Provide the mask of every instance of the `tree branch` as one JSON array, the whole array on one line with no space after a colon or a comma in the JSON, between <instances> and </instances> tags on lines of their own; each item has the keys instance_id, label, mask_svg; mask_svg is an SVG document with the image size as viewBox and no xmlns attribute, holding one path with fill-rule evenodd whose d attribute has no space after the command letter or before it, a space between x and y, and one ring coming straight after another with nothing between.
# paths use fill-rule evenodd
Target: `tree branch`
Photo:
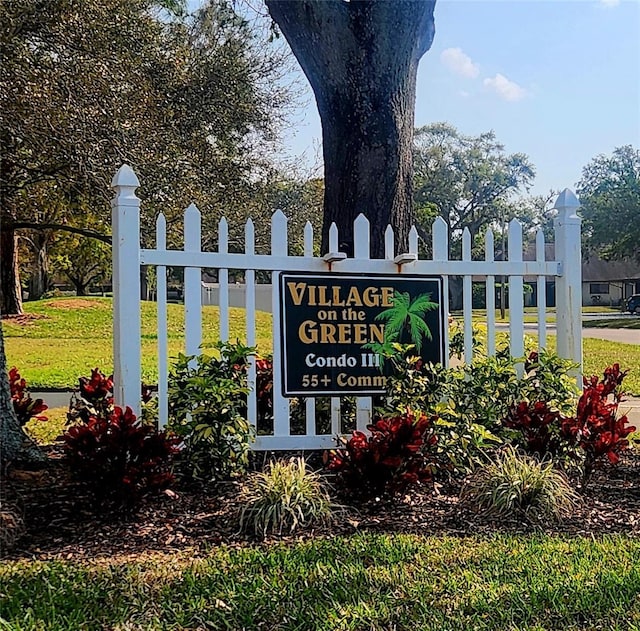
<instances>
[{"instance_id":1,"label":"tree branch","mask_svg":"<svg viewBox=\"0 0 640 631\"><path fill-rule=\"evenodd\" d=\"M95 239L110 245L112 244L112 237L109 235L105 235L92 230L74 227L63 224L53 223L43 223L18 222L10 224L13 229L30 229L39 231L50 230L57 230L64 231Z\"/></svg>"},{"instance_id":2,"label":"tree branch","mask_svg":"<svg viewBox=\"0 0 640 631\"><path fill-rule=\"evenodd\" d=\"M340 55L346 41L355 44L355 40L349 26L348 4L342 0L264 0L272 18L278 25L290 46L295 56L312 86L317 99L321 97L325 82L330 81L331 71L344 66L346 61ZM321 44L330 36L341 42L341 46L334 47Z\"/></svg>"}]
</instances>

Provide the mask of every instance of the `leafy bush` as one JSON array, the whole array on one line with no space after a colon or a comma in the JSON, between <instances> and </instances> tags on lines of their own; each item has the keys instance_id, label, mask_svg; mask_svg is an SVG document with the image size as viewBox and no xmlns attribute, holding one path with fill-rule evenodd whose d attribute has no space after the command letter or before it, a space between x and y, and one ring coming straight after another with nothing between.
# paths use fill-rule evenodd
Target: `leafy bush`
<instances>
[{"instance_id":1,"label":"leafy bush","mask_svg":"<svg viewBox=\"0 0 640 631\"><path fill-rule=\"evenodd\" d=\"M433 470L431 450L437 439L433 430L433 420L423 414L414 415L411 411L389 418L379 418L372 424L367 427L369 435L356 430L342 448L325 453L326 464L329 470L337 473L337 481L344 493L354 498L365 500L385 496L392 496L402 491L409 485L431 481Z\"/></svg>"},{"instance_id":2,"label":"leafy bush","mask_svg":"<svg viewBox=\"0 0 640 631\"><path fill-rule=\"evenodd\" d=\"M228 478L245 471L248 462L250 442L253 438L253 429L246 418L247 380L247 358L254 350L238 343L218 343L220 358L204 355L187 357L181 354L169 377L169 429L184 440L184 448L180 461L180 470L185 479L201 483L213 482Z\"/></svg>"},{"instance_id":3,"label":"leafy bush","mask_svg":"<svg viewBox=\"0 0 640 631\"><path fill-rule=\"evenodd\" d=\"M571 486L565 474L555 469L550 461L541 462L536 458L523 454L519 454L514 447L510 446L498 453L494 461L477 469L467 481L462 491L462 500L482 511L492 515L505 516L522 515L530 519L559 519L571 513L578 503L578 496Z\"/></svg>"},{"instance_id":4,"label":"leafy bush","mask_svg":"<svg viewBox=\"0 0 640 631\"><path fill-rule=\"evenodd\" d=\"M332 514L332 504L326 486L318 474L309 470L303 458L294 458L288 462L276 461L263 472L254 473L248 478L242 498L246 503L241 512L240 519L241 528L245 530L250 529L256 534L264 536L269 532L276 532L280 534L284 531L292 532L300 526L317 524L329 521Z\"/></svg>"},{"instance_id":5,"label":"leafy bush","mask_svg":"<svg viewBox=\"0 0 640 631\"><path fill-rule=\"evenodd\" d=\"M569 441L576 444L582 449L585 458L583 483L586 483L595 469L607 461L614 465L618 463L620 453L630 445L627 436L637 429L629 424L626 414L618 418L617 414L619 404L623 399L622 382L628 371L621 371L618 363L606 368L602 380L595 376L584 379L584 391L578 402L576 417L563 419L562 430Z\"/></svg>"},{"instance_id":6,"label":"leafy bush","mask_svg":"<svg viewBox=\"0 0 640 631\"><path fill-rule=\"evenodd\" d=\"M441 365L426 363L416 353L413 345L392 344L389 351L385 353L385 362L391 369L387 377L386 390L379 409L381 415L396 413L402 414L408 409L426 411L433 410L441 399L443 391L451 379L451 373Z\"/></svg>"},{"instance_id":7,"label":"leafy bush","mask_svg":"<svg viewBox=\"0 0 640 631\"><path fill-rule=\"evenodd\" d=\"M584 390L578 401L575 415L564 413L544 400L532 402L526 400L512 406L503 422L506 427L517 430L524 439L524 449L543 458L551 458L558 464L578 461L582 454L583 476L583 486L587 482L594 470L607 462L617 465L620 453L630 445L627 436L635 431L635 427L629 426L627 416L617 417L617 410L623 396L621 385L626 373L620 370L618 363L605 369L603 378L599 380L597 376L584 379Z\"/></svg>"},{"instance_id":8,"label":"leafy bush","mask_svg":"<svg viewBox=\"0 0 640 631\"><path fill-rule=\"evenodd\" d=\"M172 458L178 451L178 440L139 422L129 407L124 411L116 406L107 417L90 417L86 424L78 424L69 428L64 436L64 446L71 468L79 478L90 486L99 502L107 501L122 507L134 505L144 494L168 487L173 478L170 468Z\"/></svg>"},{"instance_id":9,"label":"leafy bush","mask_svg":"<svg viewBox=\"0 0 640 631\"><path fill-rule=\"evenodd\" d=\"M462 358L464 354L464 328L461 324L460 320L449 316L449 355L458 359ZM472 326L472 344L473 356L484 351L485 333L483 328L474 323Z\"/></svg>"},{"instance_id":10,"label":"leafy bush","mask_svg":"<svg viewBox=\"0 0 640 631\"><path fill-rule=\"evenodd\" d=\"M503 420L509 416L515 406L524 401L536 402L541 401L562 412L568 412L574 408L578 393L574 378L571 374L574 364L546 350L530 353L526 360L511 358L499 352L495 357L480 358L456 371L447 395L453 401L460 412L470 416L473 422L484 425L486 429L497 435L509 439L514 435L502 432ZM523 374L519 379L516 364L523 364Z\"/></svg>"},{"instance_id":11,"label":"leafy bush","mask_svg":"<svg viewBox=\"0 0 640 631\"><path fill-rule=\"evenodd\" d=\"M107 377L96 367L91 373L91 378L80 377L77 391L73 395L67 416L68 424L72 424L80 422L86 424L94 417L106 419L110 416L113 410L113 375Z\"/></svg>"},{"instance_id":12,"label":"leafy bush","mask_svg":"<svg viewBox=\"0 0 640 631\"><path fill-rule=\"evenodd\" d=\"M46 421L47 417L40 414L49 408L41 399L32 399L28 390L25 379L22 378L16 367L12 367L9 371L9 381L12 403L20 426L24 426L29 420L33 418L40 421Z\"/></svg>"},{"instance_id":13,"label":"leafy bush","mask_svg":"<svg viewBox=\"0 0 640 631\"><path fill-rule=\"evenodd\" d=\"M450 369L446 369L440 365L426 364L414 352L412 346L393 345L393 352L386 357L387 361L392 367L392 371L387 380L386 392L376 410L381 417L405 413L409 410L415 410L433 417L433 430L438 439L431 452L435 472L441 474L469 473L479 460L479 455L488 443L497 441L496 437L474 420L473 416L461 413L455 402L459 397L456 390L458 371Z\"/></svg>"}]
</instances>

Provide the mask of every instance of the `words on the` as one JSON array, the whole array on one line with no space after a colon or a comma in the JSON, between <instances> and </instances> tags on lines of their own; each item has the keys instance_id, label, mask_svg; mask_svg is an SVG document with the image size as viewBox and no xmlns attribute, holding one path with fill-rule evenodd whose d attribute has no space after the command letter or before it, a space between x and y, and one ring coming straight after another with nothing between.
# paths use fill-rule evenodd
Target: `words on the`
<instances>
[{"instance_id":1,"label":"words on the","mask_svg":"<svg viewBox=\"0 0 640 631\"><path fill-rule=\"evenodd\" d=\"M282 345L282 390L284 396L363 395L384 393L389 372L382 355L394 342L414 345L425 361L442 362L444 354L442 283L440 278L411 277L407 275L364 276L333 273L327 274L281 273L278 283Z\"/></svg>"}]
</instances>

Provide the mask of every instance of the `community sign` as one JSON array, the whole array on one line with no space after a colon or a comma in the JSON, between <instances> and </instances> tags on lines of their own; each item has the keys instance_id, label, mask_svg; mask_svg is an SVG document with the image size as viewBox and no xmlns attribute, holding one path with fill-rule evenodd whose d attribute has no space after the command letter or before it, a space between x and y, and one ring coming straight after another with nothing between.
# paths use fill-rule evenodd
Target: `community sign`
<instances>
[{"instance_id":1,"label":"community sign","mask_svg":"<svg viewBox=\"0 0 640 631\"><path fill-rule=\"evenodd\" d=\"M279 298L282 338L282 396L370 395L384 393L390 365L385 365L384 354L394 343L415 345L416 353L426 362L442 363L444 355L444 314L441 278L414 277L406 275L351 275L335 273L325 275L304 273L281 273L279 277Z\"/></svg>"}]
</instances>

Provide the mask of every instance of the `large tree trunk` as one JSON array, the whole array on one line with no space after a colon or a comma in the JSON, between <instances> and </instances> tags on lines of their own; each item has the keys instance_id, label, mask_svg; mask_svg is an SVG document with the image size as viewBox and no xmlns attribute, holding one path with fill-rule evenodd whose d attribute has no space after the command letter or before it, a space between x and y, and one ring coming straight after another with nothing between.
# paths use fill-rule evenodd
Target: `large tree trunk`
<instances>
[{"instance_id":1,"label":"large tree trunk","mask_svg":"<svg viewBox=\"0 0 640 631\"><path fill-rule=\"evenodd\" d=\"M83 279L74 277L74 278L67 275L70 280L74 286L75 291L77 296L82 297L87 295L87 290L88 284Z\"/></svg>"},{"instance_id":2,"label":"large tree trunk","mask_svg":"<svg viewBox=\"0 0 640 631\"><path fill-rule=\"evenodd\" d=\"M44 457L42 452L24 432L20 426L14 411L8 379L8 374L2 327L0 321L0 475L5 473L9 465L17 461L30 462L42 462Z\"/></svg>"},{"instance_id":3,"label":"large tree trunk","mask_svg":"<svg viewBox=\"0 0 640 631\"><path fill-rule=\"evenodd\" d=\"M431 45L434 33L433 11L436 0L351 0L266 0L271 16L281 29L313 88L322 122L325 187L322 251L327 252L329 227L333 221L338 226L341 246L351 253L353 248L353 221L361 212L370 219L372 230L372 257L384 256L384 234L387 224L391 224L396 235L396 249L406 249L409 228L413 222L412 187L413 166L412 155L416 76L419 60Z\"/></svg>"},{"instance_id":4,"label":"large tree trunk","mask_svg":"<svg viewBox=\"0 0 640 631\"><path fill-rule=\"evenodd\" d=\"M19 275L17 239L15 231L9 222L0 220L0 314L5 315L17 315L23 313L22 302L22 293Z\"/></svg>"}]
</instances>

